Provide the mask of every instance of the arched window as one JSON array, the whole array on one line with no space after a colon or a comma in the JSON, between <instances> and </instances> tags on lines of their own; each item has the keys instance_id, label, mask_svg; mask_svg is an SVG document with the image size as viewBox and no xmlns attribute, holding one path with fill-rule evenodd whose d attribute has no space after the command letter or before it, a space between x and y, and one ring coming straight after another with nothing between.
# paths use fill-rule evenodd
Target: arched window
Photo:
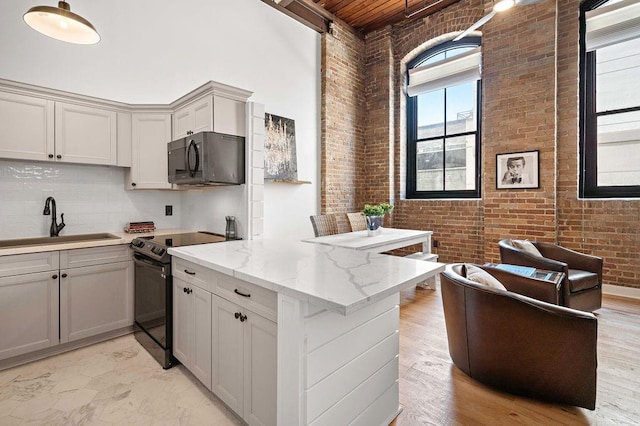
<instances>
[{"instance_id":1,"label":"arched window","mask_svg":"<svg viewBox=\"0 0 640 426\"><path fill-rule=\"evenodd\" d=\"M586 0L581 6L580 119L580 196L587 198L640 197L640 3L636 0Z\"/></svg>"},{"instance_id":2,"label":"arched window","mask_svg":"<svg viewBox=\"0 0 640 426\"><path fill-rule=\"evenodd\" d=\"M455 42L450 41L429 49L407 64L407 81L407 198L480 198L480 125L481 121L480 106L481 83L480 74L481 58L479 37L467 37Z\"/></svg>"}]
</instances>

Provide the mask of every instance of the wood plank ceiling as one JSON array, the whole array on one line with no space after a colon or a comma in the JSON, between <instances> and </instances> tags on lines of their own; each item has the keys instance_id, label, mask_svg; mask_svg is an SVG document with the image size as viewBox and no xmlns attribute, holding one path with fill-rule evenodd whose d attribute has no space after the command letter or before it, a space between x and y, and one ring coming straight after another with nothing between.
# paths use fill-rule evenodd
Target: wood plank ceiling
<instances>
[{"instance_id":1,"label":"wood plank ceiling","mask_svg":"<svg viewBox=\"0 0 640 426\"><path fill-rule=\"evenodd\" d=\"M407 19L416 19L426 17L460 0L312 0L318 5L322 7L357 30L365 34L388 25L397 23Z\"/></svg>"},{"instance_id":2,"label":"wood plank ceiling","mask_svg":"<svg viewBox=\"0 0 640 426\"><path fill-rule=\"evenodd\" d=\"M266 3L297 20L320 32L329 31L330 22L339 19L343 21L361 33L365 34L385 26L408 20L424 18L460 0L261 0Z\"/></svg>"}]
</instances>

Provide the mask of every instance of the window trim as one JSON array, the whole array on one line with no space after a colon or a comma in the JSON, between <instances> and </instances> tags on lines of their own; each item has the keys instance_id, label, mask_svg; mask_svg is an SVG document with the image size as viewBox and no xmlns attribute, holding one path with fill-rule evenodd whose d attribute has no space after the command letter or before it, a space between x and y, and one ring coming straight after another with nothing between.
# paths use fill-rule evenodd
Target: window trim
<instances>
[{"instance_id":1,"label":"window trim","mask_svg":"<svg viewBox=\"0 0 640 426\"><path fill-rule=\"evenodd\" d=\"M580 7L580 38L579 53L580 57L579 66L579 165L579 197L584 198L640 198L640 185L598 186L597 181L598 174L597 165L597 117L609 114L612 112L596 113L596 51L586 52L586 12L594 9L605 4L608 0L586 0ZM615 112L620 113L630 109L626 108ZM639 108L631 108L633 112Z\"/></svg>"},{"instance_id":2,"label":"window trim","mask_svg":"<svg viewBox=\"0 0 640 426\"><path fill-rule=\"evenodd\" d=\"M476 81L476 91L477 129L475 133L475 166L476 173L475 180L475 190L458 190L420 191L416 190L416 146L418 142L439 139L446 139L446 115L444 121L445 131L444 136L423 139L418 141L417 136L417 96L410 97L405 91L406 107L407 138L406 143L407 152L406 157L406 199L474 199L481 198L481 156L482 112L481 108L482 102L482 79ZM408 81L409 71L427 58L455 47L473 46L477 47L481 46L481 37L466 37L458 41L448 41L426 50L406 64L406 81ZM443 171L446 170L445 164L446 158L446 148L443 152ZM455 136L464 136L475 132L465 132ZM445 105L446 103L446 91L445 93Z\"/></svg>"}]
</instances>

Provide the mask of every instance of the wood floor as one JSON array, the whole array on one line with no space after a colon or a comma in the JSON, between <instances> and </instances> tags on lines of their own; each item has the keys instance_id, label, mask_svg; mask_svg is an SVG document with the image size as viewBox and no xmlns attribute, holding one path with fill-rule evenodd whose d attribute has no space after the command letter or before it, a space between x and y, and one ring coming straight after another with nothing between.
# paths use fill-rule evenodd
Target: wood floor
<instances>
[{"instance_id":1,"label":"wood floor","mask_svg":"<svg viewBox=\"0 0 640 426\"><path fill-rule=\"evenodd\" d=\"M512 395L485 386L467 376L454 366L449 355L440 292L419 288L402 292L400 343L400 402L404 409L392 424L397 426L420 425L511 425L516 424L543 425L554 424L577 425L640 425L640 301L608 296L603 297L603 308L597 311L598 321L598 366L596 410L592 411L576 407L552 404Z\"/></svg>"}]
</instances>

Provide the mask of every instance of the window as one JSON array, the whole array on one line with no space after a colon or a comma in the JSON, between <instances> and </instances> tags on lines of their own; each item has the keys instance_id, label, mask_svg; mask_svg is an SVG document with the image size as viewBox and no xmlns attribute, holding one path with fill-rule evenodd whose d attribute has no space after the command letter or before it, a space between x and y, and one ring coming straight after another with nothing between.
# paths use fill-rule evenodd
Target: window
<instances>
[{"instance_id":1,"label":"window","mask_svg":"<svg viewBox=\"0 0 640 426\"><path fill-rule=\"evenodd\" d=\"M581 7L581 83L580 100L581 104L580 143L580 193L582 197L589 198L640 197L640 3L635 0L586 0Z\"/></svg>"},{"instance_id":2,"label":"window","mask_svg":"<svg viewBox=\"0 0 640 426\"><path fill-rule=\"evenodd\" d=\"M480 198L480 192L480 64L480 37L468 37L456 42L447 42L426 51L408 63L407 112L407 198Z\"/></svg>"}]
</instances>

